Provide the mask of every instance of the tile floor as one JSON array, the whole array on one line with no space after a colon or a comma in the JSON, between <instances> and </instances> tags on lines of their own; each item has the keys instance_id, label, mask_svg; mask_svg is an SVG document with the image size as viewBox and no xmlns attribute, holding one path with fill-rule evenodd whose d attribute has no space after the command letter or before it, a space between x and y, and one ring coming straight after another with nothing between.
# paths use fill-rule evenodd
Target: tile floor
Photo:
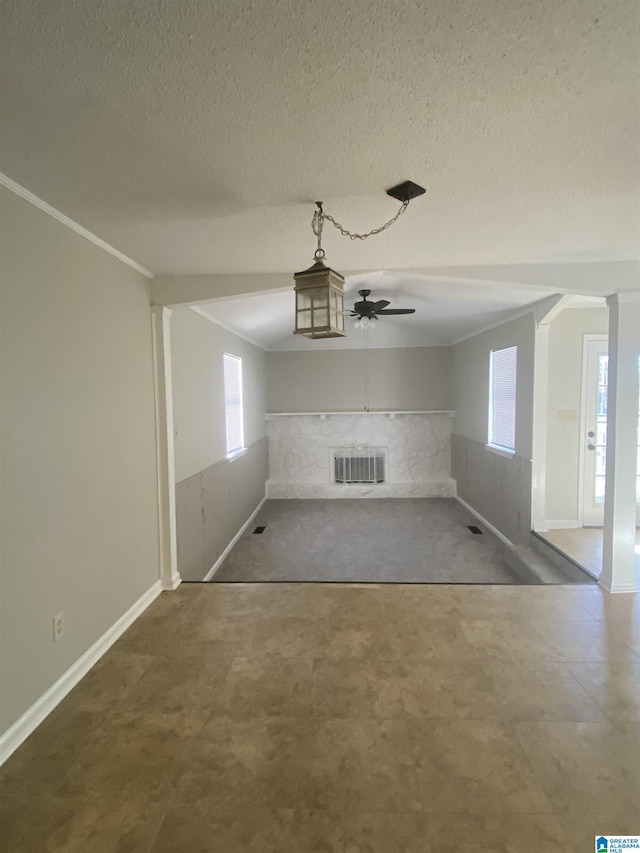
<instances>
[{"instance_id":1,"label":"tile floor","mask_svg":"<svg viewBox=\"0 0 640 853\"><path fill-rule=\"evenodd\" d=\"M479 525L478 520L453 499L441 498L410 499L267 500L248 531L240 539L213 578L214 582L313 581L318 582L429 583L482 583L515 584L520 583L504 562L504 545L488 530L481 526L482 535L473 535L467 525ZM257 525L265 525L264 534L254 536L253 531Z\"/></svg>"},{"instance_id":2,"label":"tile floor","mask_svg":"<svg viewBox=\"0 0 640 853\"><path fill-rule=\"evenodd\" d=\"M602 568L603 528L587 527L589 528L558 529L546 531L537 534L548 541L588 570L598 578ZM640 528L636 528L636 544L635 553L636 573L640 579Z\"/></svg>"},{"instance_id":3,"label":"tile floor","mask_svg":"<svg viewBox=\"0 0 640 853\"><path fill-rule=\"evenodd\" d=\"M24 853L325 853L585 853L592 850L595 834L640 833L640 596L609 596L592 587L455 586L263 584L191 584L161 595L0 771L0 850Z\"/></svg>"}]
</instances>

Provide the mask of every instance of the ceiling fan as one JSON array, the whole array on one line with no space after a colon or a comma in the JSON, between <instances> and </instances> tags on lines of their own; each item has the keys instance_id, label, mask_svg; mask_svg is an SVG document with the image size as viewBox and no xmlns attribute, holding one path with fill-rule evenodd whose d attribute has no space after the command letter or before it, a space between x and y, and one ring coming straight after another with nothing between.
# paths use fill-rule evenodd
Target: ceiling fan
<instances>
[{"instance_id":1,"label":"ceiling fan","mask_svg":"<svg viewBox=\"0 0 640 853\"><path fill-rule=\"evenodd\" d=\"M371 292L369 289L363 289L358 292L362 299L354 304L353 309L349 315L353 318L352 323L357 328L366 328L378 322L378 316L385 315L396 315L411 314L415 313L415 309L390 309L386 307L391 303L387 300L379 300L374 302L367 299Z\"/></svg>"}]
</instances>

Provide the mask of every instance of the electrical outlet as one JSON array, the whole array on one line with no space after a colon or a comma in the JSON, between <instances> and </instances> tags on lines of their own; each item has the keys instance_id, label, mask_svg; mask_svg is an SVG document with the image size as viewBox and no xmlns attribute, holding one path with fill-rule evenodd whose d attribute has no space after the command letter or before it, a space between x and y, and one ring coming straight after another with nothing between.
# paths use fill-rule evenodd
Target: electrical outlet
<instances>
[{"instance_id":1,"label":"electrical outlet","mask_svg":"<svg viewBox=\"0 0 640 853\"><path fill-rule=\"evenodd\" d=\"M52 618L53 638L54 643L63 636L64 632L64 614L65 613L61 612Z\"/></svg>"}]
</instances>

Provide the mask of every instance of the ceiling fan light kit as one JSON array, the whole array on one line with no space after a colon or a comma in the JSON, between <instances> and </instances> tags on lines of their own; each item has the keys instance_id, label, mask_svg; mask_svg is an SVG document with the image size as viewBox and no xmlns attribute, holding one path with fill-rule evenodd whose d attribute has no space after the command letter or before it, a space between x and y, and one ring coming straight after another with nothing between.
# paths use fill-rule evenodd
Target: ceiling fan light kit
<instances>
[{"instance_id":1,"label":"ceiling fan light kit","mask_svg":"<svg viewBox=\"0 0 640 853\"><path fill-rule=\"evenodd\" d=\"M294 274L296 302L294 334L300 334L313 339L340 337L346 334L344 323L344 276L324 264L325 253L321 246L324 221L329 221L344 236L354 239L363 240L382 232L391 226L403 214L411 200L425 192L424 188L410 181L406 181L388 190L387 194L401 202L401 207L393 218L378 228L363 234L349 232L331 216L324 213L322 202L317 202L312 222L312 230L317 239L317 248L314 255L314 263L310 268ZM366 297L370 291L359 291L364 297L363 302L355 304L351 317L356 317L352 324L357 328L374 328L380 313L396 314L401 313L413 313L413 309L383 310L390 302L383 300L377 303L368 303ZM358 311L358 305L366 305L364 312ZM375 311L373 306L380 306Z\"/></svg>"},{"instance_id":2,"label":"ceiling fan light kit","mask_svg":"<svg viewBox=\"0 0 640 853\"><path fill-rule=\"evenodd\" d=\"M357 329L367 329L371 331L375 330L378 324L378 317L374 315L370 317L366 316L352 315L352 326Z\"/></svg>"}]
</instances>

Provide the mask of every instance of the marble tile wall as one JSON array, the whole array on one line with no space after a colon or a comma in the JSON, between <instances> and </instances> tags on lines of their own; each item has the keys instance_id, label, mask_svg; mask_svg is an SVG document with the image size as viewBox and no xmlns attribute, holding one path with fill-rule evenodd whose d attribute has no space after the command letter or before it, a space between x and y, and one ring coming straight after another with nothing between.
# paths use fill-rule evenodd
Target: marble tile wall
<instances>
[{"instance_id":1,"label":"marble tile wall","mask_svg":"<svg viewBox=\"0 0 640 853\"><path fill-rule=\"evenodd\" d=\"M381 414L294 415L268 418L269 453L269 479L266 492L269 498L315 498L452 497L455 493L450 471L450 448L452 421L448 414L427 413L390 416ZM336 484L332 482L333 450L352 445L367 445L385 448L387 459L387 483L374 485Z\"/></svg>"}]
</instances>

